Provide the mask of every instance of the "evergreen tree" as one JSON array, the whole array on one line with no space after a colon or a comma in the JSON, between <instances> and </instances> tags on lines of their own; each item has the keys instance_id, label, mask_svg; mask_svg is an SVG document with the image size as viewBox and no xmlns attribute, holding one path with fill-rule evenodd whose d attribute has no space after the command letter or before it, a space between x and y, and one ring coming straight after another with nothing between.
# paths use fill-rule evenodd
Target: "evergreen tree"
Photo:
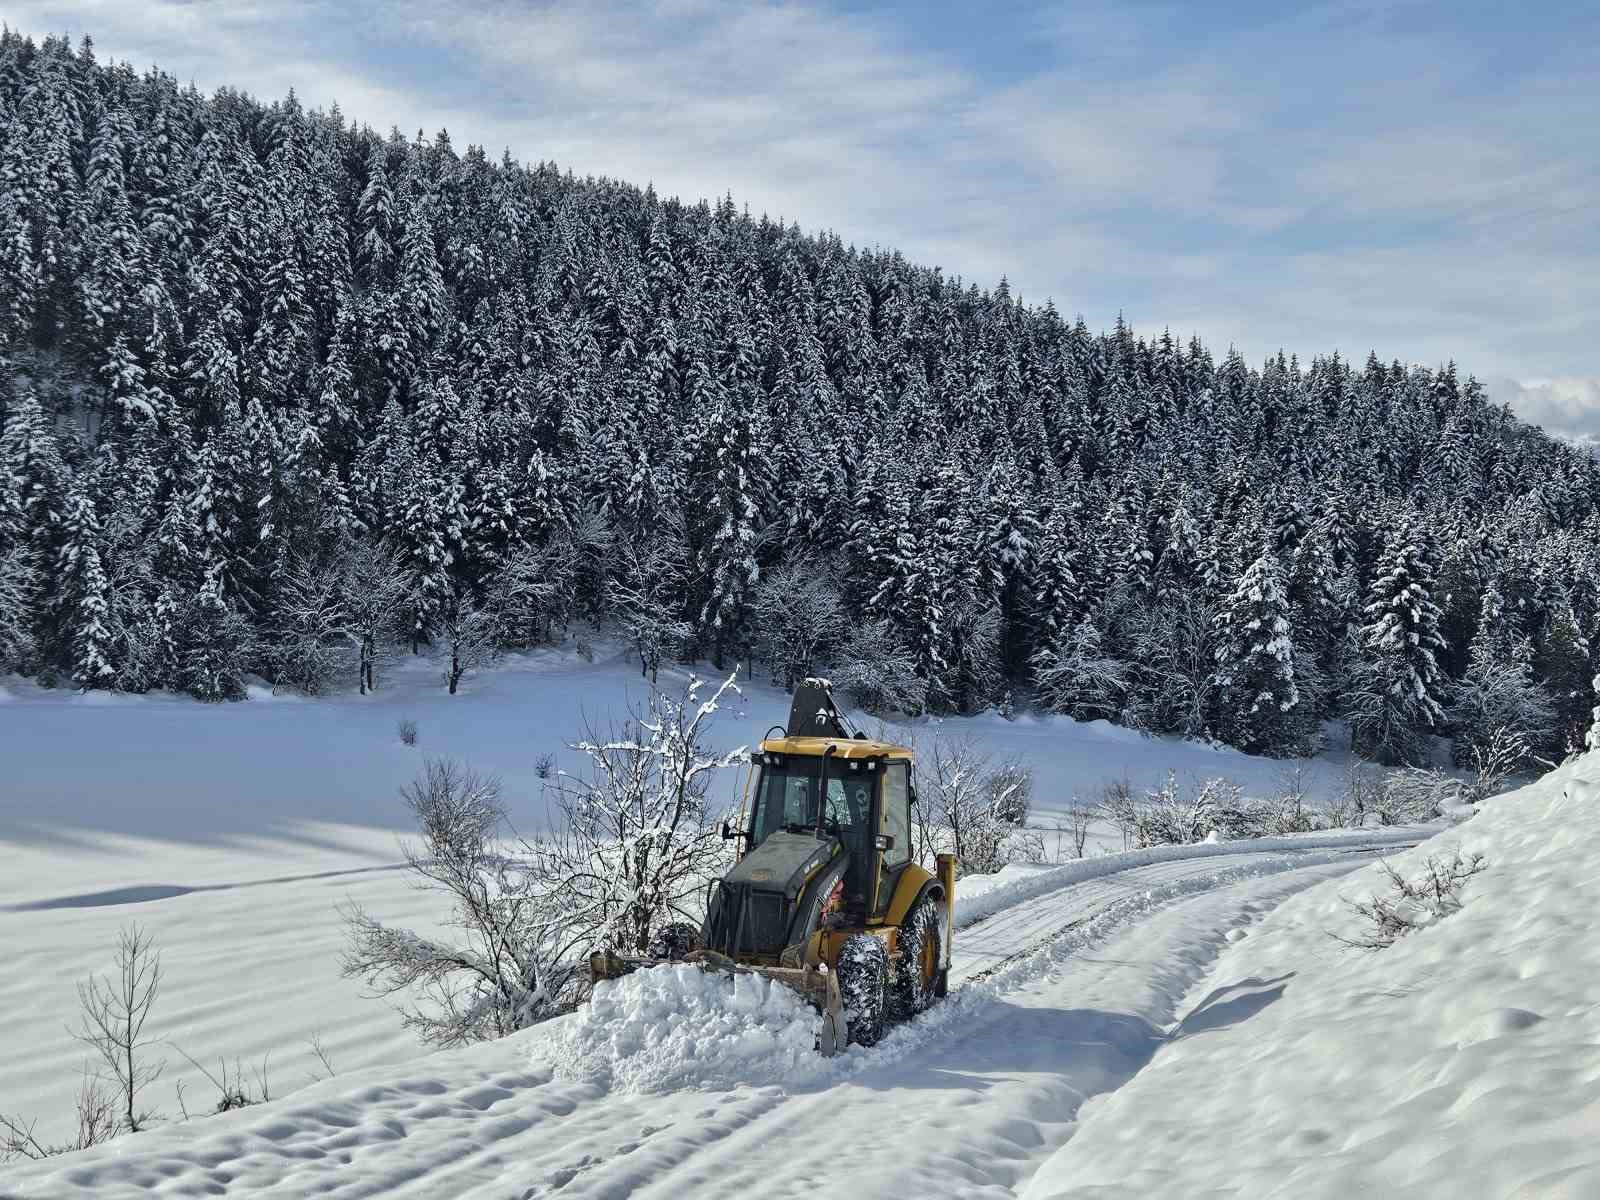
<instances>
[{"instance_id":1,"label":"evergreen tree","mask_svg":"<svg viewBox=\"0 0 1600 1200\"><path fill-rule=\"evenodd\" d=\"M1434 570L1430 544L1414 517L1406 516L1392 534L1369 591L1361 633L1362 661L1356 665L1349 714L1355 748L1388 763L1416 763L1425 759L1425 737L1443 724L1442 700L1445 681L1435 656L1444 644L1439 632L1440 612L1432 597Z\"/></svg>"},{"instance_id":2,"label":"evergreen tree","mask_svg":"<svg viewBox=\"0 0 1600 1200\"><path fill-rule=\"evenodd\" d=\"M1241 576L1216 621L1221 643L1216 653L1223 737L1248 752L1287 753L1296 748L1301 702L1296 680L1296 666L1290 607L1276 553L1270 547L1264 550Z\"/></svg>"}]
</instances>

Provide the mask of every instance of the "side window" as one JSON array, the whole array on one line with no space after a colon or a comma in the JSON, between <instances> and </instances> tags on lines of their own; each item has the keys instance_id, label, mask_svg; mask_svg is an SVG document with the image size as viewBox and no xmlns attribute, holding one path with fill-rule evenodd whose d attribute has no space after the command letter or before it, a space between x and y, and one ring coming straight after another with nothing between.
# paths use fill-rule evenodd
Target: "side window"
<instances>
[{"instance_id":1,"label":"side window","mask_svg":"<svg viewBox=\"0 0 1600 1200\"><path fill-rule=\"evenodd\" d=\"M894 838L894 847L883 855L885 870L897 869L909 862L912 850L912 835L909 806L908 767L903 761L886 764L883 786L883 813L882 832Z\"/></svg>"}]
</instances>

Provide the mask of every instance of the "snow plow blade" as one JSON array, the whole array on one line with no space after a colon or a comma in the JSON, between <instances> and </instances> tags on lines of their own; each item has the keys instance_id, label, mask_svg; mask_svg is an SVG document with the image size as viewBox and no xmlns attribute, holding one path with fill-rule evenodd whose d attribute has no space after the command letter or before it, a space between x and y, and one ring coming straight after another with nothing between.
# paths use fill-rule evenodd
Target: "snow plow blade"
<instances>
[{"instance_id":1,"label":"snow plow blade","mask_svg":"<svg viewBox=\"0 0 1600 1200\"><path fill-rule=\"evenodd\" d=\"M589 964L591 980L617 979L640 969L676 963L685 964L730 975L747 974L762 976L799 994L822 1013L823 1020L816 1047L823 1057L829 1057L843 1050L848 1040L848 1027L842 1004L837 977L825 964L808 964L796 967L755 965L738 962L718 952L700 949L679 957L623 957L607 949L590 953Z\"/></svg>"}]
</instances>

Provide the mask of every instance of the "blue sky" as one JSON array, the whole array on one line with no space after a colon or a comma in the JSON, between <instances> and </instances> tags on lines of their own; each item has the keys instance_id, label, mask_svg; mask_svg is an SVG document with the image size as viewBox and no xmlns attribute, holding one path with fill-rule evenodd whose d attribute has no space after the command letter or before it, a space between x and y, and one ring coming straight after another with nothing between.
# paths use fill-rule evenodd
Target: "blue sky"
<instances>
[{"instance_id":1,"label":"blue sky","mask_svg":"<svg viewBox=\"0 0 1600 1200\"><path fill-rule=\"evenodd\" d=\"M5 20L28 33L90 32L102 56L160 65L206 90L228 83L269 99L288 91L384 130L447 127L459 147L472 142L693 198L722 195L861 244L888 245L988 286L1005 273L1020 294L1107 327L1121 310L1140 332L1196 332L1219 348L1236 343L1253 361L1277 349L1460 364L1528 418L1569 436L1600 438L1600 236L1594 200L1600 180L1600 5L1547 3L1525 18L1514 5L1344 1L1302 5L783 3L675 0L638 4L391 0L363 6L304 0L11 0Z\"/></svg>"}]
</instances>

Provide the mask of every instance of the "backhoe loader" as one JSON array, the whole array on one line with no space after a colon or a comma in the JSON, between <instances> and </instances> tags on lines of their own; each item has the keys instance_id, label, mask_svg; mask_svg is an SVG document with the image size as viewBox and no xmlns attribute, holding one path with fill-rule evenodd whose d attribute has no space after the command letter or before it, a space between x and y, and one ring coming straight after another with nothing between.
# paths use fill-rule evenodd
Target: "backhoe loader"
<instances>
[{"instance_id":1,"label":"backhoe loader","mask_svg":"<svg viewBox=\"0 0 1600 1200\"><path fill-rule=\"evenodd\" d=\"M913 859L912 813L916 798L910 749L867 739L848 728L824 679L808 679L795 690L788 725L771 729L755 751L739 817L723 823L722 837L738 842L735 865L710 888L702 928L673 927L659 956L626 958L605 950L590 956L592 978L612 978L666 961L691 962L711 971L762 974L801 993L824 1014L817 1048L829 1056L851 1043L874 1045L891 1022L915 1016L946 992L952 944L955 863L953 856L939 854L932 874Z\"/></svg>"}]
</instances>

